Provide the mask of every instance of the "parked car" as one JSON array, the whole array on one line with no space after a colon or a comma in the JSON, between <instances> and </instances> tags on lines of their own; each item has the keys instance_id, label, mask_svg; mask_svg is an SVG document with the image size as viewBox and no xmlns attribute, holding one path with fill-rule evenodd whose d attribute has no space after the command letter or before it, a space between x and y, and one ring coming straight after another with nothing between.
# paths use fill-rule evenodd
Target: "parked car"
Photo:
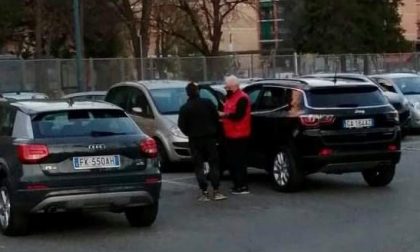
<instances>
[{"instance_id":1,"label":"parked car","mask_svg":"<svg viewBox=\"0 0 420 252\"><path fill-rule=\"evenodd\" d=\"M161 186L161 176L156 162L157 150L155 141L142 132L123 110L111 104L94 102L37 101L0 102L0 120L3 124L1 130L0 147L2 151L0 155L0 230L6 235L19 235L27 233L29 214L48 213L77 210L108 210L114 212L124 212L131 226L150 226L154 221L158 212L158 202Z\"/></svg>"},{"instance_id":2,"label":"parked car","mask_svg":"<svg viewBox=\"0 0 420 252\"><path fill-rule=\"evenodd\" d=\"M9 100L28 100L41 99L41 100L50 98L45 94L44 93L32 92L22 92L18 91L16 92L5 92L1 93L1 96Z\"/></svg>"},{"instance_id":3,"label":"parked car","mask_svg":"<svg viewBox=\"0 0 420 252\"><path fill-rule=\"evenodd\" d=\"M394 176L396 165L400 159L400 131L398 113L389 103L376 85L369 83L358 83L336 82L312 78L300 79L267 80L248 86L244 90L249 96L252 103L252 136L248 158L249 166L267 169L271 176L276 188L281 191L294 191L300 189L305 175L318 172L339 174L353 172L361 172L366 182L372 186L384 186L390 183Z\"/></svg>"},{"instance_id":4,"label":"parked car","mask_svg":"<svg viewBox=\"0 0 420 252\"><path fill-rule=\"evenodd\" d=\"M180 130L177 125L179 110L182 105L186 102L187 98L185 88L188 82L184 81L155 80L151 81L125 82L117 84L111 87L106 96L105 101L112 103L124 109L134 120L137 124L145 133L154 138L157 142L159 153L158 159L162 170L168 170L173 163L180 162L191 161L188 139ZM221 106L220 101L216 93L207 85L200 85L200 93L201 97L210 99L216 106Z\"/></svg>"},{"instance_id":5,"label":"parked car","mask_svg":"<svg viewBox=\"0 0 420 252\"><path fill-rule=\"evenodd\" d=\"M399 113L400 126L401 125L404 134L407 133L410 126L411 120L411 110L409 101L401 93L392 92L385 88L381 85L373 78L361 74L349 73L325 73L323 74L316 74L304 76L304 78L319 78L331 80L335 79L339 81L351 82L356 83L356 82L369 83L373 83L377 85L381 89L388 100Z\"/></svg>"},{"instance_id":6,"label":"parked car","mask_svg":"<svg viewBox=\"0 0 420 252\"><path fill-rule=\"evenodd\" d=\"M416 74L404 73L392 73L388 74L375 75L369 76L372 78L387 91L402 95L409 101L411 113L411 118L410 122L409 127L413 129L420 129L420 76Z\"/></svg>"},{"instance_id":7,"label":"parked car","mask_svg":"<svg viewBox=\"0 0 420 252\"><path fill-rule=\"evenodd\" d=\"M104 100L106 95L106 91L88 91L86 92L81 92L68 94L62 97L62 99L71 99L74 101L102 101Z\"/></svg>"}]
</instances>

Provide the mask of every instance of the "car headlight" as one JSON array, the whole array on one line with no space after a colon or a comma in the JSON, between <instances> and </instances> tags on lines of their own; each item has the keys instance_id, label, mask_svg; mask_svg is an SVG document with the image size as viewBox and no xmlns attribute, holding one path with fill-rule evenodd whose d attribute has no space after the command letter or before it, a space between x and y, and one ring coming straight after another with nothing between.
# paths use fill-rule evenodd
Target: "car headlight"
<instances>
[{"instance_id":1,"label":"car headlight","mask_svg":"<svg viewBox=\"0 0 420 252\"><path fill-rule=\"evenodd\" d=\"M177 126L175 126L169 129L169 130L172 135L178 137L183 138L187 138Z\"/></svg>"}]
</instances>

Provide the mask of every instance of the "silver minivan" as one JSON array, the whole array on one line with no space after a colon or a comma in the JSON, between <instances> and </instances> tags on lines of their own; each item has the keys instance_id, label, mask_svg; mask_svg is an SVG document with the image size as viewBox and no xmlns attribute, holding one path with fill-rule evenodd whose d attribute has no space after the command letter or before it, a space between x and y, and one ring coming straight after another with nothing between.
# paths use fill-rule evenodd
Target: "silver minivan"
<instances>
[{"instance_id":1,"label":"silver minivan","mask_svg":"<svg viewBox=\"0 0 420 252\"><path fill-rule=\"evenodd\" d=\"M158 145L160 166L163 170L168 169L172 163L176 162L191 161L188 139L180 130L177 125L179 110L182 105L186 102L187 98L185 88L188 83L187 81L159 80L152 80L150 81L124 82L113 85L108 91L105 100L122 108L130 115L141 129L147 134L155 139ZM200 96L211 100L216 106L220 105L215 92L209 86L200 86Z\"/></svg>"}]
</instances>

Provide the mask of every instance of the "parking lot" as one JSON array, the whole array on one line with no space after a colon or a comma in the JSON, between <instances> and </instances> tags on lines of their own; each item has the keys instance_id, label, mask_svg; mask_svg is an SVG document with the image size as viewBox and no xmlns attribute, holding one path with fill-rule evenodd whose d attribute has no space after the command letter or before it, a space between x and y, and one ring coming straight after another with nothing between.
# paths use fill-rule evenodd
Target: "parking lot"
<instances>
[{"instance_id":1,"label":"parking lot","mask_svg":"<svg viewBox=\"0 0 420 252\"><path fill-rule=\"evenodd\" d=\"M368 187L359 174L337 176L317 175L309 176L304 191L293 194L284 194L273 191L265 174L259 171L251 170L250 180L252 195L232 196L225 202L196 202L197 192L194 176L186 170L164 175L164 179L160 213L157 222L151 228L135 229L129 227L123 215L93 213L40 216L34 221L34 233L27 237L14 238L0 237L0 251L44 251L120 251L252 251L419 251L420 214L420 171L419 166L420 136L411 136L403 143L403 156L396 176L390 187L377 189ZM230 182L226 178L223 184L225 191L230 187Z\"/></svg>"}]
</instances>

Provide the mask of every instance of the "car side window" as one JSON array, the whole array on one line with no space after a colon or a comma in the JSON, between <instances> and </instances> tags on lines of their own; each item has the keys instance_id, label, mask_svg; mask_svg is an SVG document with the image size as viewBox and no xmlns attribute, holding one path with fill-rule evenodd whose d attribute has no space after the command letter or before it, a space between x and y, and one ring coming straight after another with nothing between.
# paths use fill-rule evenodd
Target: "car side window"
<instances>
[{"instance_id":1,"label":"car side window","mask_svg":"<svg viewBox=\"0 0 420 252\"><path fill-rule=\"evenodd\" d=\"M0 136L11 136L13 131L14 122L16 114L16 110L11 107L7 106L0 106Z\"/></svg>"},{"instance_id":2,"label":"car side window","mask_svg":"<svg viewBox=\"0 0 420 252\"><path fill-rule=\"evenodd\" d=\"M154 118L153 113L150 105L148 101L146 96L143 91L133 87L131 89L130 87L129 107L128 111L129 113L133 113L132 109L136 107L141 109L142 111L139 115L146 118Z\"/></svg>"},{"instance_id":3,"label":"car side window","mask_svg":"<svg viewBox=\"0 0 420 252\"><path fill-rule=\"evenodd\" d=\"M285 89L281 88L265 88L259 102L258 111L265 111L277 109L288 105Z\"/></svg>"},{"instance_id":4,"label":"car side window","mask_svg":"<svg viewBox=\"0 0 420 252\"><path fill-rule=\"evenodd\" d=\"M199 93L201 98L208 99L217 107L219 104L217 97L210 91L204 88L200 88L200 89Z\"/></svg>"},{"instance_id":5,"label":"car side window","mask_svg":"<svg viewBox=\"0 0 420 252\"><path fill-rule=\"evenodd\" d=\"M252 110L253 111L257 109L257 105L258 99L261 93L262 89L260 88L255 88L257 89L252 89L248 91L244 91L248 94L251 104Z\"/></svg>"},{"instance_id":6,"label":"car side window","mask_svg":"<svg viewBox=\"0 0 420 252\"><path fill-rule=\"evenodd\" d=\"M106 97L106 101L116 105L120 107L126 111L128 111L127 100L128 102L128 96L130 93L129 91L130 87L120 86L122 87L116 87L110 90Z\"/></svg>"}]
</instances>

